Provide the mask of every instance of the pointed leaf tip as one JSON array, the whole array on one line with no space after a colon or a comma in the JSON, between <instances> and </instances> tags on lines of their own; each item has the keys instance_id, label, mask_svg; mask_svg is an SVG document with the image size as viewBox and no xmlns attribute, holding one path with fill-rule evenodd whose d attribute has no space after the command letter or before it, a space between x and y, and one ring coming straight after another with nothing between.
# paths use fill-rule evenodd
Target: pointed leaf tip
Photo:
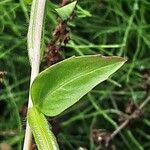
<instances>
[{"instance_id":1,"label":"pointed leaf tip","mask_svg":"<svg viewBox=\"0 0 150 150\"><path fill-rule=\"evenodd\" d=\"M105 80L112 74L115 72L125 63L126 59L125 59L121 57L113 57L115 56L108 57L97 55L90 55L88 56L72 57L56 64L52 66L40 73L36 79L34 81L31 87L31 93L32 99L34 103L39 109L41 111L46 115L49 116L55 116L59 114L66 109L71 106L75 103L97 85Z\"/></svg>"},{"instance_id":2,"label":"pointed leaf tip","mask_svg":"<svg viewBox=\"0 0 150 150\"><path fill-rule=\"evenodd\" d=\"M57 13L62 20L66 20L70 17L74 10L76 5L77 1L75 1L73 2L68 4L60 8L55 9Z\"/></svg>"}]
</instances>

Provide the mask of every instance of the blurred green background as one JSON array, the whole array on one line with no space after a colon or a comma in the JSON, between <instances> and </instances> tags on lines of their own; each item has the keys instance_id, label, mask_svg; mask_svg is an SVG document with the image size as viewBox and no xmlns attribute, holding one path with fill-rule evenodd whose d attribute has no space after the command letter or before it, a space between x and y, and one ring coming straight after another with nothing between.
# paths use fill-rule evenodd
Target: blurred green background
<instances>
[{"instance_id":1,"label":"blurred green background","mask_svg":"<svg viewBox=\"0 0 150 150\"><path fill-rule=\"evenodd\" d=\"M91 135L93 129L105 129L106 132L110 133L116 129L119 124L119 120L120 113L125 112L126 106L131 102L136 105L140 105L150 93L150 8L150 0L78 0L78 7L75 11L75 17L68 23L70 28L70 39L67 45L61 47L61 52L62 58L66 58L75 55L99 54L106 55L116 55L128 58L128 62L109 79L95 88L78 103L59 116L54 118L48 118L56 135L61 149L64 150L81 150L81 147L85 149L92 150L105 149L100 142L97 142ZM25 4L22 0L0 0L0 71L8 72L0 84L0 147L3 150L4 145L10 147L15 150L21 149L24 136L26 118L25 115L29 89L30 71L30 66L27 51L27 38L26 38L29 22L30 5ZM115 150L146 150L150 149L150 104L144 108L143 116L133 122L125 129L116 136L112 142L110 149ZM60 21L54 10L61 1L51 1L47 0L46 9L45 30L45 46L52 40L52 32Z\"/></svg>"}]
</instances>

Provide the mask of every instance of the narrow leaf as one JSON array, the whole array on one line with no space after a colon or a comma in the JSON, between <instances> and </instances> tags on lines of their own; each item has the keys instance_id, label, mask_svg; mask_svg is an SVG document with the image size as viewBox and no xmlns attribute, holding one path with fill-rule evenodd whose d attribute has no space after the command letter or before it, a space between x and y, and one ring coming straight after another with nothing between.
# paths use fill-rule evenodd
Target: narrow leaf
<instances>
[{"instance_id":1,"label":"narrow leaf","mask_svg":"<svg viewBox=\"0 0 150 150\"><path fill-rule=\"evenodd\" d=\"M82 18L87 17L91 17L92 15L90 12L84 9L78 5L77 6L77 11L76 12L78 17Z\"/></svg>"},{"instance_id":2,"label":"narrow leaf","mask_svg":"<svg viewBox=\"0 0 150 150\"><path fill-rule=\"evenodd\" d=\"M62 20L67 20L71 15L72 14L77 2L78 1L74 1L74 2L68 4L60 8L55 9L57 13Z\"/></svg>"},{"instance_id":3,"label":"narrow leaf","mask_svg":"<svg viewBox=\"0 0 150 150\"><path fill-rule=\"evenodd\" d=\"M75 103L82 97L98 84L105 80L113 73L117 70L124 64L126 60L124 58L118 57L106 57L98 55L90 56L91 55L88 56L72 57L54 65L50 67L44 71L40 73L36 79L34 81L31 87L31 93L32 99L34 103L45 115L50 116L54 116L59 114L66 109Z\"/></svg>"},{"instance_id":4,"label":"narrow leaf","mask_svg":"<svg viewBox=\"0 0 150 150\"><path fill-rule=\"evenodd\" d=\"M38 150L59 150L58 144L57 143L55 137L49 128L48 124L46 120L46 119L43 114L38 111L35 107L33 107L28 110L28 118L29 124L35 139L36 145L37 143Z\"/></svg>"}]
</instances>

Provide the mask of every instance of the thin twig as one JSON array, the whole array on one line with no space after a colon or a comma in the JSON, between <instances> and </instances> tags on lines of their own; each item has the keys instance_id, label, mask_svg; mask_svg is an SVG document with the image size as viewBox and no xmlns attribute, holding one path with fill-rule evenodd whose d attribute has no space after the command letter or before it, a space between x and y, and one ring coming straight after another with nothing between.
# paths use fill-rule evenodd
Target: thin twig
<instances>
[{"instance_id":1,"label":"thin twig","mask_svg":"<svg viewBox=\"0 0 150 150\"><path fill-rule=\"evenodd\" d=\"M150 96L148 96L141 104L138 108L138 109L135 110L130 117L129 117L115 130L110 136L108 143L106 144L107 146L110 141L111 140L124 128L127 126L130 121L131 120L138 117L138 112L142 112L141 111L150 101Z\"/></svg>"},{"instance_id":2,"label":"thin twig","mask_svg":"<svg viewBox=\"0 0 150 150\"><path fill-rule=\"evenodd\" d=\"M147 104L150 102L150 96L148 96L145 100L139 107L139 109L141 109L142 110L146 105Z\"/></svg>"},{"instance_id":3,"label":"thin twig","mask_svg":"<svg viewBox=\"0 0 150 150\"><path fill-rule=\"evenodd\" d=\"M112 139L125 127L126 127L130 120L130 118L129 118L123 122L110 136L110 139Z\"/></svg>"}]
</instances>

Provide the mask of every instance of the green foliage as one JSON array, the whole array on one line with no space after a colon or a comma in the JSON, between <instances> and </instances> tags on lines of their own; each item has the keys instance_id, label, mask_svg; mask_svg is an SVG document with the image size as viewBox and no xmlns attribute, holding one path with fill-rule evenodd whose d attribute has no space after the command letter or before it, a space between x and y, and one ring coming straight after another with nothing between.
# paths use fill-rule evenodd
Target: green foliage
<instances>
[{"instance_id":1,"label":"green foliage","mask_svg":"<svg viewBox=\"0 0 150 150\"><path fill-rule=\"evenodd\" d=\"M34 81L31 87L31 94L34 105L38 107L38 109L48 116L55 116L59 114L66 109L71 106L75 103L82 97L98 84L105 80L113 73L117 70L124 64L125 60L125 59L118 57L104 57L99 55L91 56L72 57L50 67L39 74Z\"/></svg>"},{"instance_id":2,"label":"green foliage","mask_svg":"<svg viewBox=\"0 0 150 150\"><path fill-rule=\"evenodd\" d=\"M70 17L73 12L76 5L77 1L75 1L73 2L68 4L60 8L55 9L57 13L62 20L66 20Z\"/></svg>"},{"instance_id":3,"label":"green foliage","mask_svg":"<svg viewBox=\"0 0 150 150\"><path fill-rule=\"evenodd\" d=\"M32 2L32 0L23 0L25 4L29 4L29 6Z\"/></svg>"},{"instance_id":4,"label":"green foliage","mask_svg":"<svg viewBox=\"0 0 150 150\"><path fill-rule=\"evenodd\" d=\"M28 119L29 123L32 128L31 128L36 142L38 147L38 150L59 150L58 144L57 143L55 137L52 132L49 128L48 122L47 121L43 114L38 111L35 107L33 107L29 109L28 114Z\"/></svg>"},{"instance_id":5,"label":"green foliage","mask_svg":"<svg viewBox=\"0 0 150 150\"><path fill-rule=\"evenodd\" d=\"M0 33L2 33L4 29L4 25L3 22L0 22Z\"/></svg>"},{"instance_id":6,"label":"green foliage","mask_svg":"<svg viewBox=\"0 0 150 150\"><path fill-rule=\"evenodd\" d=\"M90 12L82 8L81 6L77 5L77 11L76 12L78 17L82 18L87 17L91 17L92 15Z\"/></svg>"},{"instance_id":7,"label":"green foliage","mask_svg":"<svg viewBox=\"0 0 150 150\"><path fill-rule=\"evenodd\" d=\"M57 132L57 138L63 149L70 150L77 149L80 147L84 147L89 150L94 150L99 147L103 149L100 144L95 143L92 138L89 137L93 129L98 128L106 129L107 132L110 132L116 128L118 123L118 114L123 113L126 105L131 101L138 105L147 97L149 89L150 51L150 8L150 0L111 0L107 1L91 0L78 0L78 5L92 14L92 17L82 18L76 17L72 20L71 25L71 39L69 43L61 48L63 52L63 58L67 58L74 55L92 55L98 53L104 55L119 55L123 52L123 56L128 57L128 61L124 67L105 82L101 83L78 103L71 108L64 114L57 118L53 118L55 123L53 124L54 128L59 128L61 132ZM23 5L21 0L0 0L0 21L4 26L3 34L0 34L0 70L4 70L8 72L5 78L6 84L1 83L0 96L0 142L7 142L14 150L21 150L18 146L24 137L24 132L16 132L16 129L24 127L25 122L23 121L22 126L18 120L19 112L21 115L21 120L27 120L22 115L22 108L27 101L28 97L28 93L30 70L30 66L27 55L26 38L29 21L30 5ZM129 127L121 132L112 142L116 149L127 150L133 150L150 149L150 120L149 122L150 105L147 105L144 110L144 116L135 122L133 122L131 128ZM57 23L57 17L53 10L56 8L56 1L51 1L47 0L46 22L44 40L47 45L51 38L51 33L54 29ZM136 2L139 9L135 11L134 6L134 2ZM16 133L12 136L6 133ZM74 12L78 11L78 7Z\"/></svg>"}]
</instances>

